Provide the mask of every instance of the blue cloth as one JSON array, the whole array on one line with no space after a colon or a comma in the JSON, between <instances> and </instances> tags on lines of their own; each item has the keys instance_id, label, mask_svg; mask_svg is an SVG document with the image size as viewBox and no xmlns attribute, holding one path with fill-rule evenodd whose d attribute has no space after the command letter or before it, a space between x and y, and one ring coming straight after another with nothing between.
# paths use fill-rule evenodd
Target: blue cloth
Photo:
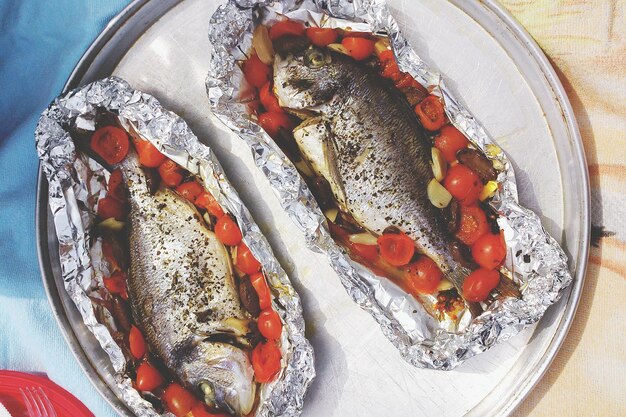
<instances>
[{"instance_id":1,"label":"blue cloth","mask_svg":"<svg viewBox=\"0 0 626 417\"><path fill-rule=\"evenodd\" d=\"M43 288L36 256L34 215L36 180L38 161L34 146L33 134L39 115L60 92L71 71L83 53L110 19L128 4L128 0L0 0L0 368L45 374L77 397L97 416L115 416L113 411L90 383L67 346L53 317Z\"/></svg>"}]
</instances>

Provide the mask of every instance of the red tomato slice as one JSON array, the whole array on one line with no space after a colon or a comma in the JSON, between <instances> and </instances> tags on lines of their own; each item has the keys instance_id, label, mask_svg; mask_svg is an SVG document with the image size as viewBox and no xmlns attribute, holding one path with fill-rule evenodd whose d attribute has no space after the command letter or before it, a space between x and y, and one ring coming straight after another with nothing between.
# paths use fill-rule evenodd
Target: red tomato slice
<instances>
[{"instance_id":1,"label":"red tomato slice","mask_svg":"<svg viewBox=\"0 0 626 417\"><path fill-rule=\"evenodd\" d=\"M363 60L369 57L374 51L375 42L369 39L359 37L350 36L346 37L342 40L342 45L347 49L350 56L356 60Z\"/></svg>"},{"instance_id":2,"label":"red tomato slice","mask_svg":"<svg viewBox=\"0 0 626 417\"><path fill-rule=\"evenodd\" d=\"M152 168L157 168L166 160L166 156L161 153L153 144L146 140L138 139L134 141L135 150L137 150L139 162L142 166Z\"/></svg>"},{"instance_id":3,"label":"red tomato slice","mask_svg":"<svg viewBox=\"0 0 626 417\"><path fill-rule=\"evenodd\" d=\"M205 192L204 188L196 181L189 181L179 185L176 189L179 194L190 202L195 203L196 199L203 193Z\"/></svg>"},{"instance_id":4,"label":"red tomato slice","mask_svg":"<svg viewBox=\"0 0 626 417\"><path fill-rule=\"evenodd\" d=\"M255 374L255 378L257 381L262 383L271 381L280 370L281 368L281 353L275 341L268 341L257 344L252 353L252 364Z\"/></svg>"},{"instance_id":5,"label":"red tomato slice","mask_svg":"<svg viewBox=\"0 0 626 417\"><path fill-rule=\"evenodd\" d=\"M278 22L271 27L269 31L269 35L271 40L275 40L283 36L287 35L298 36L302 36L305 31L305 27L302 23L290 20L287 20Z\"/></svg>"},{"instance_id":6,"label":"red tomato slice","mask_svg":"<svg viewBox=\"0 0 626 417\"><path fill-rule=\"evenodd\" d=\"M483 186L482 182L478 176L472 170L461 164L457 164L450 167L444 181L444 186L457 201L462 205L472 205L476 203L482 190Z\"/></svg>"},{"instance_id":7,"label":"red tomato slice","mask_svg":"<svg viewBox=\"0 0 626 417\"><path fill-rule=\"evenodd\" d=\"M381 74L383 77L391 79L394 83L399 81L402 77L402 74L399 68L395 59L390 59L382 63L382 67Z\"/></svg>"},{"instance_id":8,"label":"red tomato slice","mask_svg":"<svg viewBox=\"0 0 626 417\"><path fill-rule=\"evenodd\" d=\"M469 246L473 245L478 239L489 231L489 227L485 212L477 206L460 206L460 217L459 226L456 235L461 242Z\"/></svg>"},{"instance_id":9,"label":"red tomato slice","mask_svg":"<svg viewBox=\"0 0 626 417\"><path fill-rule=\"evenodd\" d=\"M262 105L268 112L283 113L283 111L279 104L278 100L275 96L272 89L272 85L271 81L263 85L259 92L259 97Z\"/></svg>"},{"instance_id":10,"label":"red tomato slice","mask_svg":"<svg viewBox=\"0 0 626 417\"><path fill-rule=\"evenodd\" d=\"M112 274L111 276L103 278L103 283L105 287L110 293L115 294L119 294L124 300L128 299L127 287L126 282L126 274L119 271Z\"/></svg>"},{"instance_id":11,"label":"red tomato slice","mask_svg":"<svg viewBox=\"0 0 626 417\"><path fill-rule=\"evenodd\" d=\"M323 28L311 27L306 29L306 34L307 36L313 44L320 47L324 47L336 41L338 37L338 32L336 29L328 28Z\"/></svg>"},{"instance_id":12,"label":"red tomato slice","mask_svg":"<svg viewBox=\"0 0 626 417\"><path fill-rule=\"evenodd\" d=\"M494 270L488 270L483 268L479 268L471 273L465 280L463 284L463 297L470 302L477 302L484 301L492 290L497 287L500 281L500 276L498 271Z\"/></svg>"},{"instance_id":13,"label":"red tomato slice","mask_svg":"<svg viewBox=\"0 0 626 417\"><path fill-rule=\"evenodd\" d=\"M114 198L119 201L123 203L126 201L126 194L124 186L124 181L122 173L120 169L116 169L111 172L108 182L107 189L107 196Z\"/></svg>"},{"instance_id":14,"label":"red tomato slice","mask_svg":"<svg viewBox=\"0 0 626 417\"><path fill-rule=\"evenodd\" d=\"M159 166L158 170L161 177L162 181L166 186L171 188L176 187L182 182L184 170L173 161L169 159L167 159Z\"/></svg>"},{"instance_id":15,"label":"red tomato slice","mask_svg":"<svg viewBox=\"0 0 626 417\"><path fill-rule=\"evenodd\" d=\"M253 287L257 293L259 300L259 305L262 310L271 308L271 294L270 289L267 283L265 278L262 273L255 273L250 276L250 281Z\"/></svg>"},{"instance_id":16,"label":"red tomato slice","mask_svg":"<svg viewBox=\"0 0 626 417\"><path fill-rule=\"evenodd\" d=\"M203 403L199 402L198 402L191 410L193 417L229 417L227 414L221 413L216 414L208 411Z\"/></svg>"},{"instance_id":17,"label":"red tomato slice","mask_svg":"<svg viewBox=\"0 0 626 417\"><path fill-rule=\"evenodd\" d=\"M146 351L146 344L143 335L139 329L133 325L131 328L129 335L129 345L131 353L135 359L141 359L145 355Z\"/></svg>"},{"instance_id":18,"label":"red tomato slice","mask_svg":"<svg viewBox=\"0 0 626 417\"><path fill-rule=\"evenodd\" d=\"M225 245L231 246L235 246L239 244L242 239L242 235L240 230L238 226L235 222L229 215L225 214L217 220L214 230L217 238Z\"/></svg>"},{"instance_id":19,"label":"red tomato slice","mask_svg":"<svg viewBox=\"0 0 626 417\"><path fill-rule=\"evenodd\" d=\"M261 265L251 252L245 243L241 242L237 247L236 265L238 269L244 273L249 275L254 273L260 271Z\"/></svg>"},{"instance_id":20,"label":"red tomato slice","mask_svg":"<svg viewBox=\"0 0 626 417\"><path fill-rule=\"evenodd\" d=\"M425 256L421 256L417 261L412 263L407 266L407 274L406 279L407 285L411 290L413 294L433 294L444 276L434 261Z\"/></svg>"},{"instance_id":21,"label":"red tomato slice","mask_svg":"<svg viewBox=\"0 0 626 417\"><path fill-rule=\"evenodd\" d=\"M224 212L219 204L215 198L207 191L203 191L195 200L195 205L200 208L207 210L210 214L218 218L224 215Z\"/></svg>"},{"instance_id":22,"label":"red tomato slice","mask_svg":"<svg viewBox=\"0 0 626 417\"><path fill-rule=\"evenodd\" d=\"M160 372L153 367L150 363L146 362L142 362L137 369L136 382L137 389L141 391L149 391L153 390L163 384L164 379Z\"/></svg>"},{"instance_id":23,"label":"red tomato slice","mask_svg":"<svg viewBox=\"0 0 626 417\"><path fill-rule=\"evenodd\" d=\"M96 153L109 164L116 164L122 161L126 156L129 150L129 140L127 132L120 128L112 126L105 126L95 131L91 138L90 145L92 149Z\"/></svg>"},{"instance_id":24,"label":"red tomato slice","mask_svg":"<svg viewBox=\"0 0 626 417\"><path fill-rule=\"evenodd\" d=\"M402 266L408 264L415 252L415 245L411 238L402 233L398 234L390 233L386 233L379 237L377 241L381 257L390 264L396 266Z\"/></svg>"},{"instance_id":25,"label":"red tomato slice","mask_svg":"<svg viewBox=\"0 0 626 417\"><path fill-rule=\"evenodd\" d=\"M273 138L276 138L280 128L282 128L290 132L292 131L295 125L289 115L283 112L274 112L270 111L259 115L258 120L259 125Z\"/></svg>"},{"instance_id":26,"label":"red tomato slice","mask_svg":"<svg viewBox=\"0 0 626 417\"><path fill-rule=\"evenodd\" d=\"M257 325L260 332L266 339L271 340L276 340L280 338L282 331L282 322L278 313L270 308L264 310L260 313L257 321Z\"/></svg>"},{"instance_id":27,"label":"red tomato slice","mask_svg":"<svg viewBox=\"0 0 626 417\"><path fill-rule=\"evenodd\" d=\"M383 63L390 60L394 60L395 62L395 57L393 51L389 49L388 49L386 50L385 50L378 55L380 62Z\"/></svg>"},{"instance_id":28,"label":"red tomato slice","mask_svg":"<svg viewBox=\"0 0 626 417\"><path fill-rule=\"evenodd\" d=\"M172 382L165 390L162 397L167 409L178 417L186 416L198 402L194 395L178 384Z\"/></svg>"},{"instance_id":29,"label":"red tomato slice","mask_svg":"<svg viewBox=\"0 0 626 417\"><path fill-rule=\"evenodd\" d=\"M468 147L469 142L465 136L457 129L451 125L442 126L439 136L436 137L434 143L435 147L440 150L447 162L450 163L457 160L456 154L458 150Z\"/></svg>"},{"instance_id":30,"label":"red tomato slice","mask_svg":"<svg viewBox=\"0 0 626 417\"><path fill-rule=\"evenodd\" d=\"M446 117L443 105L440 99L434 95L430 95L423 100L423 101L416 105L415 112L418 116L424 128L430 131L435 131L441 128L446 123Z\"/></svg>"},{"instance_id":31,"label":"red tomato slice","mask_svg":"<svg viewBox=\"0 0 626 417\"><path fill-rule=\"evenodd\" d=\"M406 73L401 73L401 77L400 78L395 84L396 87L400 89L413 86L414 87L419 84L410 74Z\"/></svg>"},{"instance_id":32,"label":"red tomato slice","mask_svg":"<svg viewBox=\"0 0 626 417\"><path fill-rule=\"evenodd\" d=\"M260 60L257 55L253 55L245 62L243 70L245 79L253 86L257 88L261 88L264 84L270 81L272 77L272 72L271 68Z\"/></svg>"},{"instance_id":33,"label":"red tomato slice","mask_svg":"<svg viewBox=\"0 0 626 417\"><path fill-rule=\"evenodd\" d=\"M477 240L472 247L472 256L476 262L482 267L486 269L495 269L500 265L506 256L506 246L501 235L497 234L487 233Z\"/></svg>"},{"instance_id":34,"label":"red tomato slice","mask_svg":"<svg viewBox=\"0 0 626 417\"><path fill-rule=\"evenodd\" d=\"M97 213L100 218L104 220L112 217L119 221L123 221L126 216L126 210L123 204L118 200L114 198L110 197L103 197L98 202L97 209Z\"/></svg>"},{"instance_id":35,"label":"red tomato slice","mask_svg":"<svg viewBox=\"0 0 626 417\"><path fill-rule=\"evenodd\" d=\"M350 246L354 254L366 260L373 262L377 260L379 256L378 249L378 245L368 245L356 243L351 243Z\"/></svg>"}]
</instances>

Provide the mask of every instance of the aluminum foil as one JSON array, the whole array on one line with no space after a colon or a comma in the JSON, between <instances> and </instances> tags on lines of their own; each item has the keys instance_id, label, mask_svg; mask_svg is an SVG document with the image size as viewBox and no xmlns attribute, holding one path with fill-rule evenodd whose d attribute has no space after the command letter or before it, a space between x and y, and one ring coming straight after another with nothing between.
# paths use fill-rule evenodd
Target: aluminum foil
<instances>
[{"instance_id":1,"label":"aluminum foil","mask_svg":"<svg viewBox=\"0 0 626 417\"><path fill-rule=\"evenodd\" d=\"M93 300L101 298L102 278L107 272L106 262L102 262L100 242L90 235L95 221L94 209L98 198L105 196L108 171L93 160L76 150L75 145L67 130L71 127L89 131L95 130L95 115L98 110L105 110L117 115L122 125L135 130L168 157L202 179L205 187L225 209L235 216L241 228L244 241L262 265L269 283L278 295L274 300L274 308L281 316L285 327L280 341L283 357L283 369L274 382L261 385L261 402L255 416L298 416L301 412L306 391L315 374L312 348L304 334L305 327L300 300L283 269L275 258L266 240L226 178L222 169L211 150L200 142L181 118L162 107L154 97L131 88L129 84L120 78L110 77L74 90L55 100L41 116L35 134L37 151L45 174L49 183L49 202L59 243L59 256L65 288L80 312L86 326L94 335L108 355L115 371L115 380L125 403L137 416L159 416L152 405L141 397L126 374L126 361L121 348L113 338L114 324L103 317Z\"/></svg>"},{"instance_id":2,"label":"aluminum foil","mask_svg":"<svg viewBox=\"0 0 626 417\"><path fill-rule=\"evenodd\" d=\"M377 320L383 332L398 349L404 359L415 366L445 370L454 368L469 358L514 335L527 326L538 321L549 306L557 301L562 291L572 280L564 253L555 240L547 234L536 214L518 204L515 177L511 163L479 123L454 95L437 71L428 67L402 35L384 0L230 0L216 11L211 19L209 35L213 49L206 87L213 111L222 122L235 132L252 148L255 161L269 180L287 213L305 233L308 246L314 250L324 252L353 300ZM521 287L521 299L509 297L497 299L479 316L472 319L469 314L464 315L455 326L437 321L412 297L390 282L351 260L329 235L325 218L294 166L268 135L249 117L247 104L253 97L237 62L245 59L251 46L253 29L259 23L270 25L286 17L312 26L339 28L367 32L388 37L401 70L409 73L432 93L443 99L447 115L453 124L490 158L500 170L498 178L499 188L490 204L499 215L498 224L504 232L508 253L505 264L508 275Z\"/></svg>"}]
</instances>

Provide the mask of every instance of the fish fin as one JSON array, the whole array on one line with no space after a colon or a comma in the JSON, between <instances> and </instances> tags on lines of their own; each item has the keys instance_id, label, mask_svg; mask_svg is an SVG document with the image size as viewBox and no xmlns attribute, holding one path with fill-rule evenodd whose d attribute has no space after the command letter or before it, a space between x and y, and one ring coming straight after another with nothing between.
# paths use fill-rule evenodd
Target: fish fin
<instances>
[{"instance_id":1,"label":"fish fin","mask_svg":"<svg viewBox=\"0 0 626 417\"><path fill-rule=\"evenodd\" d=\"M327 127L328 134L325 135L323 144L325 161L330 178L327 178L332 188L335 192L338 201L341 205L346 201L344 188L338 168L336 155L337 153L333 136L329 128Z\"/></svg>"},{"instance_id":2,"label":"fish fin","mask_svg":"<svg viewBox=\"0 0 626 417\"><path fill-rule=\"evenodd\" d=\"M463 290L463 284L467 276L472 272L468 269L460 265L456 265L450 272L447 277L448 280L453 283L456 288L458 293L462 296ZM479 316L483 311L480 303L473 302L469 302L465 299L467 306L473 317Z\"/></svg>"}]
</instances>

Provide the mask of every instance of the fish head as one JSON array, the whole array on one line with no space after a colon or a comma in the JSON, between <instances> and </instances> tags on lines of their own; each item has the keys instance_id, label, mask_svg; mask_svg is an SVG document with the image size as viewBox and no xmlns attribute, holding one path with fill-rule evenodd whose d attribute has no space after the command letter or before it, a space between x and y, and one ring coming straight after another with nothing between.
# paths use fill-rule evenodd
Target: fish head
<instances>
[{"instance_id":1,"label":"fish head","mask_svg":"<svg viewBox=\"0 0 626 417\"><path fill-rule=\"evenodd\" d=\"M226 343L204 341L197 344L190 350L181 364L182 378L188 387L199 391L204 398L206 404L213 407L218 407L236 416L247 415L252 409L255 400L256 384L254 380L254 372L247 354L239 348Z\"/></svg>"},{"instance_id":2,"label":"fish head","mask_svg":"<svg viewBox=\"0 0 626 417\"><path fill-rule=\"evenodd\" d=\"M334 53L326 49L322 49L312 46L301 51L276 55L274 63L274 91L282 107L295 111L302 110L308 110L315 111L315 108L330 102L335 96L340 87L346 78L346 71L342 71L340 54Z\"/></svg>"}]
</instances>

